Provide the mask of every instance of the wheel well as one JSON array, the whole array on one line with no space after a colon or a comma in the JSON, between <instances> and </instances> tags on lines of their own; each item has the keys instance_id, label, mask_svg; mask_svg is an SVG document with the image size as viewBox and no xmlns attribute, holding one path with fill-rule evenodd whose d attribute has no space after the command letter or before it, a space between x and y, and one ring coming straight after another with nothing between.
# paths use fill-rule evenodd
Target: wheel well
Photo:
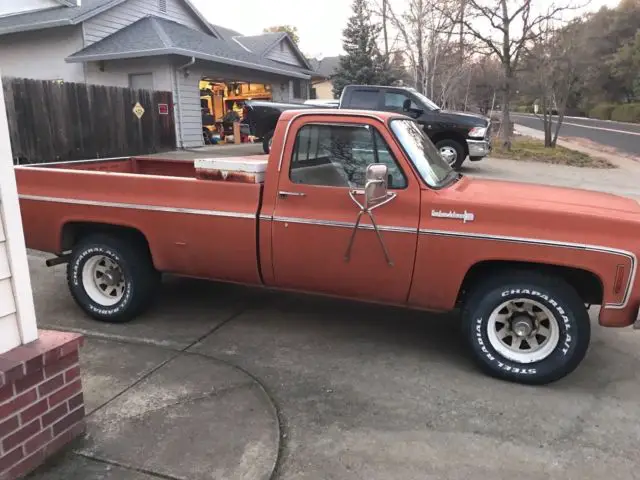
<instances>
[{"instance_id":1,"label":"wheel well","mask_svg":"<svg viewBox=\"0 0 640 480\"><path fill-rule=\"evenodd\" d=\"M445 132L440 132L433 136L432 141L435 145L439 141L448 139L453 140L459 143L463 146L465 152L465 156L469 154L468 145L465 137L461 134L454 131L447 131Z\"/></svg>"},{"instance_id":2,"label":"wheel well","mask_svg":"<svg viewBox=\"0 0 640 480\"><path fill-rule=\"evenodd\" d=\"M151 257L151 253L149 243L146 237L142 232L135 228L117 225L88 222L71 222L63 225L61 236L61 251L67 251L72 250L75 245L83 238L92 234L104 234L116 236L136 243L146 249Z\"/></svg>"},{"instance_id":3,"label":"wheel well","mask_svg":"<svg viewBox=\"0 0 640 480\"><path fill-rule=\"evenodd\" d=\"M604 290L600 278L592 272L577 268L531 262L497 261L484 261L476 264L468 271L463 281L458 294L457 304L463 303L468 293L484 278L509 271L533 271L561 278L574 288L585 304L602 305Z\"/></svg>"}]
</instances>

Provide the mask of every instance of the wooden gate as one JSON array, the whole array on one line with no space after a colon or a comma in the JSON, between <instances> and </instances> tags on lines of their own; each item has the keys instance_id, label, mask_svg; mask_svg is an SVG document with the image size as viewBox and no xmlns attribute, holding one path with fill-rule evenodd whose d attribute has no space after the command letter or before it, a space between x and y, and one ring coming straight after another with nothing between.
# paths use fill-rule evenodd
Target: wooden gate
<instances>
[{"instance_id":1,"label":"wooden gate","mask_svg":"<svg viewBox=\"0 0 640 480\"><path fill-rule=\"evenodd\" d=\"M140 90L75 83L65 83L16 78L4 78L3 82L14 163L33 163L140 155L160 152L175 149L176 144L172 92ZM140 120L134 113L134 107L138 102L145 110Z\"/></svg>"}]
</instances>

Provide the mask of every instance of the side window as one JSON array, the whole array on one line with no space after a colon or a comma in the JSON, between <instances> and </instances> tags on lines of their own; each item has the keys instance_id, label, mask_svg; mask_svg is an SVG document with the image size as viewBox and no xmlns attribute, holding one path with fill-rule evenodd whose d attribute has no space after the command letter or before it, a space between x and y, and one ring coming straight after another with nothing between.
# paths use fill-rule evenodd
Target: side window
<instances>
[{"instance_id":1,"label":"side window","mask_svg":"<svg viewBox=\"0 0 640 480\"><path fill-rule=\"evenodd\" d=\"M351 188L363 188L365 183L366 167L373 163L383 163L388 166L390 179L389 188L402 189L407 187L407 180L385 141L377 130L367 126L355 126L310 124L302 127L297 133L290 170L290 178L293 183L312 185Z\"/></svg>"},{"instance_id":2,"label":"side window","mask_svg":"<svg viewBox=\"0 0 640 480\"><path fill-rule=\"evenodd\" d=\"M351 95L349 103L349 108L358 109L358 108L365 109L378 109L378 100L379 92L372 90L354 90Z\"/></svg>"},{"instance_id":3,"label":"side window","mask_svg":"<svg viewBox=\"0 0 640 480\"><path fill-rule=\"evenodd\" d=\"M384 109L388 111L403 112L403 108L405 100L410 100L410 97L405 94L401 93L391 92L385 92L384 103ZM411 108L418 108L416 104L411 100Z\"/></svg>"}]
</instances>

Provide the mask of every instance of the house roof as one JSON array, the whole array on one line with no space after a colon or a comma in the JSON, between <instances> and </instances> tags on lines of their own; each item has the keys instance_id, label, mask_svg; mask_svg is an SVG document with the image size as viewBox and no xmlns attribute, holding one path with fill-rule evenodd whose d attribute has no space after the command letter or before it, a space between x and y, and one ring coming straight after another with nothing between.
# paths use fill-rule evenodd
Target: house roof
<instances>
[{"instance_id":1,"label":"house roof","mask_svg":"<svg viewBox=\"0 0 640 480\"><path fill-rule=\"evenodd\" d=\"M256 54L264 57L277 45L284 41L288 42L290 46L294 51L300 60L309 70L313 70L313 68L306 57L302 53L296 44L286 32L271 32L252 36L237 36L232 38L252 52Z\"/></svg>"},{"instance_id":2,"label":"house roof","mask_svg":"<svg viewBox=\"0 0 640 480\"><path fill-rule=\"evenodd\" d=\"M128 0L82 0L81 6L63 6L41 10L34 11L0 18L0 35L58 27L76 25L118 5ZM183 0L204 25L208 28L215 34L218 34L216 27L208 23L199 11L193 5L190 0Z\"/></svg>"},{"instance_id":3,"label":"house roof","mask_svg":"<svg viewBox=\"0 0 640 480\"><path fill-rule=\"evenodd\" d=\"M80 62L109 60L173 54L192 57L199 59L305 79L309 79L313 72L309 70L276 62L250 52L241 46L187 27L178 23L154 16L148 16L83 49L67 58L67 62Z\"/></svg>"},{"instance_id":4,"label":"house roof","mask_svg":"<svg viewBox=\"0 0 640 480\"><path fill-rule=\"evenodd\" d=\"M340 56L335 56L333 57L326 57L320 60L314 59L310 61L311 65L315 71L323 77L328 78L334 74L340 63Z\"/></svg>"},{"instance_id":5,"label":"house roof","mask_svg":"<svg viewBox=\"0 0 640 480\"><path fill-rule=\"evenodd\" d=\"M273 46L284 38L286 34L283 32L276 32L272 33L268 33L252 36L238 36L237 40L255 54L262 55L268 51Z\"/></svg>"},{"instance_id":6,"label":"house roof","mask_svg":"<svg viewBox=\"0 0 640 480\"><path fill-rule=\"evenodd\" d=\"M240 36L242 36L242 34L236 31L219 25L211 24L210 25L216 32L220 33L223 39L227 41L232 41L233 37Z\"/></svg>"}]
</instances>

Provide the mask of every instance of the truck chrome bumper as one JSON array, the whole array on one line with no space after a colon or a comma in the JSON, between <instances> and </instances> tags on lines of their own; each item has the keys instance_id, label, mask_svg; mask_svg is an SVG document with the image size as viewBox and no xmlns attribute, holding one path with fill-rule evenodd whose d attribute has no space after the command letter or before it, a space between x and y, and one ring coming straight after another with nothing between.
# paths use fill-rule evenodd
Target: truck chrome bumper
<instances>
[{"instance_id":1,"label":"truck chrome bumper","mask_svg":"<svg viewBox=\"0 0 640 480\"><path fill-rule=\"evenodd\" d=\"M491 149L491 145L489 141L483 140L475 140L467 139L467 141L469 152L469 157L473 158L474 157L485 157L490 153Z\"/></svg>"}]
</instances>

